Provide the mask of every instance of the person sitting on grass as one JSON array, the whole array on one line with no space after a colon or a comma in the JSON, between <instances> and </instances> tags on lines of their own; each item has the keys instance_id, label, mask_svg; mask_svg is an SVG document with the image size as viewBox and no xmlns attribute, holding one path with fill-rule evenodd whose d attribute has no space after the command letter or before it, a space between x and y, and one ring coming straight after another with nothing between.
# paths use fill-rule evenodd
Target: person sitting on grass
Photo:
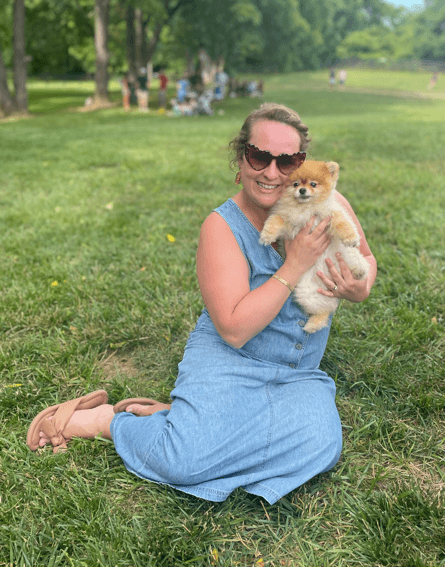
<instances>
[{"instance_id":1,"label":"person sitting on grass","mask_svg":"<svg viewBox=\"0 0 445 567\"><path fill-rule=\"evenodd\" d=\"M292 240L285 243L286 259L280 257L274 245L264 246L259 243L259 236L271 208L280 197L290 172L303 163L309 141L308 130L296 112L278 104L264 104L248 116L239 134L231 143L233 162L238 168L235 183L242 188L206 218L201 229L197 254L197 276L205 307L189 337L169 405L149 399L129 399L110 406L103 390L46 409L34 419L28 433L28 443L32 451L51 443L56 451L74 437L93 438L99 435L111 440L128 470L146 480L167 485L209 501L224 501L237 487L262 497L272 504L316 475L332 468L339 459L342 443L341 425L335 402L335 383L319 366L329 336L329 327L308 335L303 329L308 317L290 296L298 280L329 245L328 219L322 220L314 229L314 218ZM340 258L338 270L328 259L329 276L319 272L320 294L356 302L366 300L376 277L376 263L357 219L345 198L337 193L337 198L350 214L361 235L360 250L370 264L369 276L364 280L355 280L345 262Z\"/></svg>"}]
</instances>

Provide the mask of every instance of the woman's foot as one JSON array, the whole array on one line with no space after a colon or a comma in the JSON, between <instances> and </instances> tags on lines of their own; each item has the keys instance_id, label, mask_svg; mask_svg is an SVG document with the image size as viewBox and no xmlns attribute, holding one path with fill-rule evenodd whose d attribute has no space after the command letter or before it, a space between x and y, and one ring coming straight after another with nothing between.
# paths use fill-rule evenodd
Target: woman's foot
<instances>
[{"instance_id":1,"label":"woman's foot","mask_svg":"<svg viewBox=\"0 0 445 567\"><path fill-rule=\"evenodd\" d=\"M110 425L115 414L112 405L108 404L104 404L91 409L78 410L73 413L64 430L63 435L66 441L70 440L75 437L86 438L93 438L99 435L107 439L111 440ZM51 442L50 440L41 430L40 435L39 446L42 447ZM49 420L53 419L50 416Z\"/></svg>"},{"instance_id":2,"label":"woman's foot","mask_svg":"<svg viewBox=\"0 0 445 567\"><path fill-rule=\"evenodd\" d=\"M149 416L159 411L171 409L171 404L165 404L158 402L154 400L150 400L150 401L142 404L142 403L133 402L128 404L125 408L119 411L124 411L132 413L138 416Z\"/></svg>"}]
</instances>

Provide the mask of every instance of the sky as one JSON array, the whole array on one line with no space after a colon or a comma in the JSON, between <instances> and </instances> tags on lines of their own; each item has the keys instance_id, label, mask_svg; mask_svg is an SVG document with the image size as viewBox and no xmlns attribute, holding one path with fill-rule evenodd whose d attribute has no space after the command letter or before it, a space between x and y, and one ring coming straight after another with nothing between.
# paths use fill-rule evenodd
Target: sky
<instances>
[{"instance_id":1,"label":"sky","mask_svg":"<svg viewBox=\"0 0 445 567\"><path fill-rule=\"evenodd\" d=\"M423 8L423 0L386 0L387 2L396 6L401 6L405 7L410 10L415 10L419 8Z\"/></svg>"}]
</instances>

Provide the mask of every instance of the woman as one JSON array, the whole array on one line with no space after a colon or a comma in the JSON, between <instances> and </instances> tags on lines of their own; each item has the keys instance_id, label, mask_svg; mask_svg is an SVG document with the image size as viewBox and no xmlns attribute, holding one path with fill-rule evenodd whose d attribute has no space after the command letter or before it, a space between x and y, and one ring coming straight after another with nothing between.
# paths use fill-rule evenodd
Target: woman
<instances>
[{"instance_id":1,"label":"woman","mask_svg":"<svg viewBox=\"0 0 445 567\"><path fill-rule=\"evenodd\" d=\"M341 449L341 426L335 403L335 383L319 367L330 328L309 335L302 330L308 317L290 298L291 291L300 277L328 246L327 219L312 230L313 220L291 241L285 243L287 257L284 261L273 247L259 245L258 238L270 209L280 196L290 171L302 163L308 143L307 128L296 113L280 105L266 104L249 116L232 144L238 171L235 182L243 187L236 195L210 214L202 226L197 255L197 273L205 308L188 341L172 396L172 406L149 400L125 400L112 408L103 390L46 410L35 419L28 434L28 443L33 450L51 441L56 449L74 436L93 437L100 433L113 441L128 470L143 478L172 486L190 494L213 501L222 501L239 486L273 503L318 473L329 470L338 460ZM354 280L344 261L340 260L340 272L328 260L329 276L319 273L321 287L319 293L358 302L368 297L376 274L376 263L348 201L337 195L356 223L361 235L361 251L371 265L369 277L362 281Z\"/></svg>"}]
</instances>

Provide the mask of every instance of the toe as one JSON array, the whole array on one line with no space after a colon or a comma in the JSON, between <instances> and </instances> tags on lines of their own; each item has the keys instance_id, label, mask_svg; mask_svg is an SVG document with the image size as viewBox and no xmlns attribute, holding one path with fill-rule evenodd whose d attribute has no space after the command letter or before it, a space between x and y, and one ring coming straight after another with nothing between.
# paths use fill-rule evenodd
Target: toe
<instances>
[{"instance_id":1,"label":"toe","mask_svg":"<svg viewBox=\"0 0 445 567\"><path fill-rule=\"evenodd\" d=\"M146 405L138 404L134 403L127 407L126 411L134 414L140 416L145 416L152 415L153 412L152 409L154 406L150 405Z\"/></svg>"},{"instance_id":2,"label":"toe","mask_svg":"<svg viewBox=\"0 0 445 567\"><path fill-rule=\"evenodd\" d=\"M39 447L43 447L47 444L49 443L49 439L47 438L41 433L40 435L39 444L38 442Z\"/></svg>"},{"instance_id":3,"label":"toe","mask_svg":"<svg viewBox=\"0 0 445 567\"><path fill-rule=\"evenodd\" d=\"M155 402L155 403L149 405L133 403L126 408L126 411L134 414L138 416L149 416L161 410L170 409L170 405Z\"/></svg>"}]
</instances>

